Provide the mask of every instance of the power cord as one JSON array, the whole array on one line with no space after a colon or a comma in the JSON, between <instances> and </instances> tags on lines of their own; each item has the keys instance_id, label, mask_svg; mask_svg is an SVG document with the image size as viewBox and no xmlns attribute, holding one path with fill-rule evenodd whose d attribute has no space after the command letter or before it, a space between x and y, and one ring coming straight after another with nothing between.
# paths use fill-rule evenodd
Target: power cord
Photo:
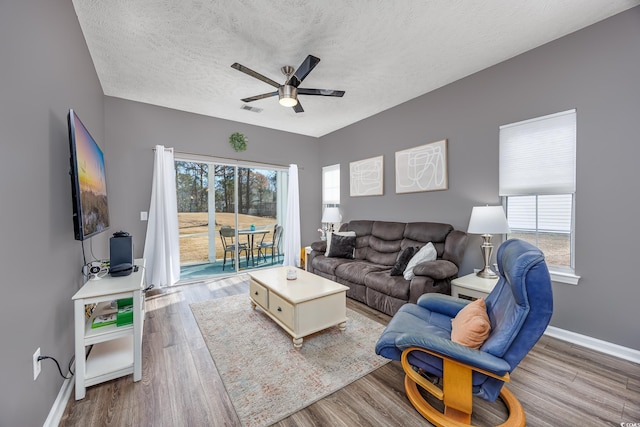
<instances>
[{"instance_id":1,"label":"power cord","mask_svg":"<svg viewBox=\"0 0 640 427\"><path fill-rule=\"evenodd\" d=\"M74 372L71 371L71 366L74 360L75 356L72 357L69 363L68 367L69 373L72 375L68 377L63 374L60 366L58 362L55 358L48 356L39 356L37 360L40 361L47 359L50 359L54 361L58 369L61 376L65 379L69 379L74 376Z\"/></svg>"}]
</instances>

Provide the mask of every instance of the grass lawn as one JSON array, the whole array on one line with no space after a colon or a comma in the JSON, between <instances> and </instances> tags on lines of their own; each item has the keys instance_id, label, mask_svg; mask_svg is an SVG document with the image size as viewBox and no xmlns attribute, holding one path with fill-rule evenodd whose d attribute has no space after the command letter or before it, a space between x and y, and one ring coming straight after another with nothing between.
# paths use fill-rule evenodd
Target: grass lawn
<instances>
[{"instance_id":1,"label":"grass lawn","mask_svg":"<svg viewBox=\"0 0 640 427\"><path fill-rule=\"evenodd\" d=\"M181 264L201 262L209 262L208 256L209 246L208 231L209 233L208 212L185 212L178 214L180 242L180 260ZM268 227L271 231L263 237L265 241L272 241L273 227L276 223L276 219L272 217L262 217L242 214L238 214L238 229L248 228L253 224L258 228ZM216 234L216 259L222 259L224 254L221 240L218 232L221 226L234 226L234 213L215 213L216 222L215 226ZM259 244L261 237L257 236L254 244ZM241 235L240 239L245 239Z\"/></svg>"},{"instance_id":2,"label":"grass lawn","mask_svg":"<svg viewBox=\"0 0 640 427\"><path fill-rule=\"evenodd\" d=\"M543 252L548 265L564 266L569 267L570 265L570 236L563 234L544 233L539 235L539 247ZM532 234L520 233L509 233L508 238L516 238L527 241L535 245L535 238Z\"/></svg>"}]
</instances>

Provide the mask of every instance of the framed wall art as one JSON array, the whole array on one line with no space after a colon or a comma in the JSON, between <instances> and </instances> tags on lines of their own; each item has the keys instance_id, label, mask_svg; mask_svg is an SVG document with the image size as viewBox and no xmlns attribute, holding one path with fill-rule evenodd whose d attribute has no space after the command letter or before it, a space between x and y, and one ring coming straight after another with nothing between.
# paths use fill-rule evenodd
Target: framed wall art
<instances>
[{"instance_id":1,"label":"framed wall art","mask_svg":"<svg viewBox=\"0 0 640 427\"><path fill-rule=\"evenodd\" d=\"M427 144L396 152L395 155L396 177L396 193L406 193L443 190L448 189L447 150L447 139Z\"/></svg>"},{"instance_id":2,"label":"framed wall art","mask_svg":"<svg viewBox=\"0 0 640 427\"><path fill-rule=\"evenodd\" d=\"M363 196L368 196L383 195L383 156L380 156L353 162L350 162L350 196L354 197Z\"/></svg>"}]
</instances>

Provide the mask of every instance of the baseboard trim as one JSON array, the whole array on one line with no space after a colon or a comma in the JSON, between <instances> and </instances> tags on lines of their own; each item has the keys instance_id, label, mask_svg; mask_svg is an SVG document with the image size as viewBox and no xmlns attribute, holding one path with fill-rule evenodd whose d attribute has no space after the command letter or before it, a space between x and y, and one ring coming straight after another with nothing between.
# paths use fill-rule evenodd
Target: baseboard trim
<instances>
[{"instance_id":1,"label":"baseboard trim","mask_svg":"<svg viewBox=\"0 0 640 427\"><path fill-rule=\"evenodd\" d=\"M555 338L603 353L636 363L640 363L640 351L601 340L551 326L548 326L544 334L551 337Z\"/></svg>"},{"instance_id":2,"label":"baseboard trim","mask_svg":"<svg viewBox=\"0 0 640 427\"><path fill-rule=\"evenodd\" d=\"M71 375L71 378L65 380L62 385L61 388L44 424L43 427L56 427L59 425L69 399L72 393L75 381L75 377ZM70 370L75 370L75 362L74 362Z\"/></svg>"}]
</instances>

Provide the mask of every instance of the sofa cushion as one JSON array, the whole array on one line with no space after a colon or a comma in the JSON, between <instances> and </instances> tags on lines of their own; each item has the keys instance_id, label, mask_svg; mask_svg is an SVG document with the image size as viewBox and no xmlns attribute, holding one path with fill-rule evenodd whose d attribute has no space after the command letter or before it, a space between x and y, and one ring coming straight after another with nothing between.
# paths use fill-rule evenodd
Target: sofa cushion
<instances>
[{"instance_id":1,"label":"sofa cushion","mask_svg":"<svg viewBox=\"0 0 640 427\"><path fill-rule=\"evenodd\" d=\"M366 275L372 272L375 272L387 269L389 267L374 264L364 261L356 261L348 263L342 264L336 267L335 273L339 277L350 282L364 284Z\"/></svg>"},{"instance_id":2,"label":"sofa cushion","mask_svg":"<svg viewBox=\"0 0 640 427\"><path fill-rule=\"evenodd\" d=\"M410 280L415 277L414 268L419 264L423 262L430 261L434 261L437 257L437 253L435 248L431 242L430 242L425 245L412 257L407 266L405 270L403 275L405 280Z\"/></svg>"},{"instance_id":3,"label":"sofa cushion","mask_svg":"<svg viewBox=\"0 0 640 427\"><path fill-rule=\"evenodd\" d=\"M437 257L442 258L445 253L445 242L449 233L454 229L450 224L423 222L414 222L412 223L407 223L404 233L404 238L402 243L402 247L413 246L417 245L421 246L426 242L431 242L434 246L437 252Z\"/></svg>"},{"instance_id":4,"label":"sofa cushion","mask_svg":"<svg viewBox=\"0 0 640 427\"><path fill-rule=\"evenodd\" d=\"M354 259L356 240L355 235L350 235L343 236L335 233L331 235L331 243L329 247L329 250L326 256L331 257L337 257L350 259Z\"/></svg>"},{"instance_id":5,"label":"sofa cushion","mask_svg":"<svg viewBox=\"0 0 640 427\"><path fill-rule=\"evenodd\" d=\"M347 263L353 262L353 260L344 258L333 258L327 257L323 255L318 255L312 259L311 264L313 269L318 271L327 275L335 276L335 271L338 266L342 264Z\"/></svg>"},{"instance_id":6,"label":"sofa cushion","mask_svg":"<svg viewBox=\"0 0 640 427\"><path fill-rule=\"evenodd\" d=\"M424 222L414 222L412 223L407 223L404 232L404 238L420 242L445 242L447 235L453 230L453 226L449 224Z\"/></svg>"},{"instance_id":7,"label":"sofa cushion","mask_svg":"<svg viewBox=\"0 0 640 427\"><path fill-rule=\"evenodd\" d=\"M393 222L381 221L375 221L372 226L371 235L383 240L391 241L394 240L402 240L405 231L406 223Z\"/></svg>"},{"instance_id":8,"label":"sofa cushion","mask_svg":"<svg viewBox=\"0 0 640 427\"><path fill-rule=\"evenodd\" d=\"M354 231L357 236L361 236L370 235L371 233L374 221L370 220L353 220L346 224L345 223L346 227L341 227L341 231Z\"/></svg>"},{"instance_id":9,"label":"sofa cushion","mask_svg":"<svg viewBox=\"0 0 640 427\"><path fill-rule=\"evenodd\" d=\"M375 236L370 236L369 241L369 247L366 254L366 260L375 264L385 265L389 267L393 266L401 249L401 240L386 241Z\"/></svg>"},{"instance_id":10,"label":"sofa cushion","mask_svg":"<svg viewBox=\"0 0 640 427\"><path fill-rule=\"evenodd\" d=\"M405 280L402 276L390 276L388 271L372 272L366 275L364 282L367 287L375 290L383 294L406 301L409 299L409 295L410 281Z\"/></svg>"},{"instance_id":11,"label":"sofa cushion","mask_svg":"<svg viewBox=\"0 0 640 427\"><path fill-rule=\"evenodd\" d=\"M364 255L366 260L375 264L385 265L390 267L394 265L397 257L402 248L402 242L405 224L401 223L380 221L375 221L372 225L371 232L368 243L368 249Z\"/></svg>"},{"instance_id":12,"label":"sofa cushion","mask_svg":"<svg viewBox=\"0 0 640 427\"><path fill-rule=\"evenodd\" d=\"M402 250L399 254L394 265L391 270L390 273L391 276L399 276L403 274L408 264L411 259L419 249L417 246L409 246Z\"/></svg>"},{"instance_id":13,"label":"sofa cushion","mask_svg":"<svg viewBox=\"0 0 640 427\"><path fill-rule=\"evenodd\" d=\"M366 259L366 255L369 249L369 241L370 235L362 236L356 235L356 242L355 259L363 260Z\"/></svg>"}]
</instances>

